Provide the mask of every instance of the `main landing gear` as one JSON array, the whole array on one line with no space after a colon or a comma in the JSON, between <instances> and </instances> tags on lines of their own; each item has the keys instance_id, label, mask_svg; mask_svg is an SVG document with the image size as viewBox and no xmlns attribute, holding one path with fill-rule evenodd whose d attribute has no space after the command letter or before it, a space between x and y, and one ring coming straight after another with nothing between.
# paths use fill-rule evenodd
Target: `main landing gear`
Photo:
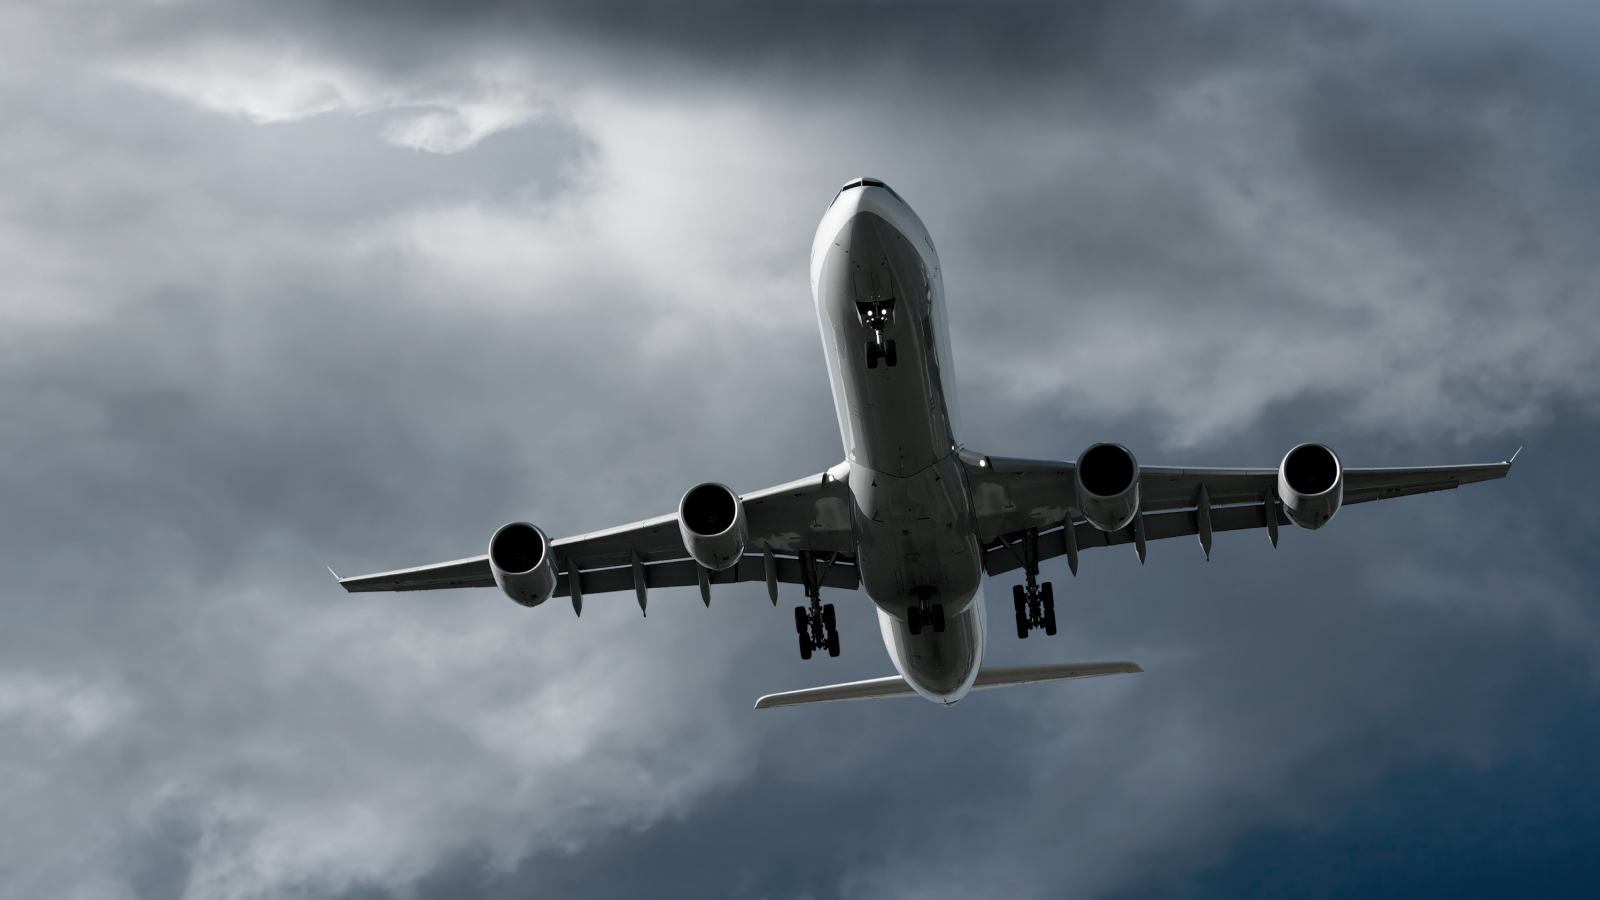
<instances>
[{"instance_id":1,"label":"main landing gear","mask_svg":"<svg viewBox=\"0 0 1600 900\"><path fill-rule=\"evenodd\" d=\"M840 652L839 636L837 632L835 610L833 604L822 604L820 600L820 583L827 571L826 567L821 576L817 576L814 555L808 551L801 551L800 558L805 589L810 606L798 606L794 611L801 658L809 660L815 650L825 649L830 657L837 657ZM833 555L826 564L830 568L837 554Z\"/></svg>"},{"instance_id":2,"label":"main landing gear","mask_svg":"<svg viewBox=\"0 0 1600 900\"><path fill-rule=\"evenodd\" d=\"M895 340L884 338L884 329L894 317L894 297L886 300L857 303L858 315L863 326L870 328L874 331L874 338L866 342L865 354L868 369L876 369L880 360L884 361L888 367L895 367L897 363Z\"/></svg>"},{"instance_id":3,"label":"main landing gear","mask_svg":"<svg viewBox=\"0 0 1600 900\"><path fill-rule=\"evenodd\" d=\"M834 606L830 604L820 604L818 598L812 597L810 608L802 606L795 607L795 622L799 640L801 659L810 659L814 651L825 648L830 657L837 657L839 653L839 637L837 632Z\"/></svg>"},{"instance_id":4,"label":"main landing gear","mask_svg":"<svg viewBox=\"0 0 1600 900\"><path fill-rule=\"evenodd\" d=\"M1038 535L1036 529L1029 529L1022 541L1026 585L1016 585L1013 589L1014 605L1018 638L1026 639L1033 628L1043 628L1048 636L1057 634L1057 628L1052 583L1038 584Z\"/></svg>"},{"instance_id":5,"label":"main landing gear","mask_svg":"<svg viewBox=\"0 0 1600 900\"><path fill-rule=\"evenodd\" d=\"M928 588L918 588L916 591L919 601L917 606L908 607L906 614L909 631L913 635L919 635L924 627L931 627L935 633L942 633L945 629L945 618L942 603L928 603L933 591Z\"/></svg>"},{"instance_id":6,"label":"main landing gear","mask_svg":"<svg viewBox=\"0 0 1600 900\"><path fill-rule=\"evenodd\" d=\"M1057 633L1052 584L1046 581L1041 585L1036 583L1034 577L1029 575L1027 589L1017 584L1013 589L1017 631L1019 638L1026 639L1032 629L1042 627L1047 635L1053 636Z\"/></svg>"}]
</instances>

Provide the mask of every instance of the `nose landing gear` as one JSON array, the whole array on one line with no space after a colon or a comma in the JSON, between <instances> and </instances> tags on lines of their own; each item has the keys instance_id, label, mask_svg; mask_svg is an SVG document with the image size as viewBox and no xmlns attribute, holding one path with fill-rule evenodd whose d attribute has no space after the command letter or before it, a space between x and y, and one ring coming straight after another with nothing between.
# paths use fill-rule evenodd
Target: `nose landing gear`
<instances>
[{"instance_id":1,"label":"nose landing gear","mask_svg":"<svg viewBox=\"0 0 1600 900\"><path fill-rule=\"evenodd\" d=\"M881 358L889 368L897 365L896 347L893 339L885 339L881 331L876 334L875 340L866 341L866 350L867 368L876 369Z\"/></svg>"},{"instance_id":2,"label":"nose landing gear","mask_svg":"<svg viewBox=\"0 0 1600 900\"><path fill-rule=\"evenodd\" d=\"M891 297L886 300L879 300L857 303L858 316L863 326L873 330L874 338L866 342L865 354L868 369L876 369L880 360L884 361L888 367L895 367L897 363L896 349L894 340L884 338L884 330L894 318L895 299Z\"/></svg>"}]
</instances>

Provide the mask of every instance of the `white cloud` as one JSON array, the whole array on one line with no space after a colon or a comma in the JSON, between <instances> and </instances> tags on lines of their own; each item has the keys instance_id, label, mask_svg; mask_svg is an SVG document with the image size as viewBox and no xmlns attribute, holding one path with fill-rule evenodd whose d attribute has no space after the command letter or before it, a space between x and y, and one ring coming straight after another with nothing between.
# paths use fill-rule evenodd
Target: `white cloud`
<instances>
[{"instance_id":1,"label":"white cloud","mask_svg":"<svg viewBox=\"0 0 1600 900\"><path fill-rule=\"evenodd\" d=\"M864 171L889 178L929 220L952 282L961 375L991 393L995 421L1050 403L1091 416L1135 415L1178 445L1253 428L1268 407L1324 388L1348 392L1371 426L1469 431L1510 394L1524 417L1595 383L1573 356L1593 344L1594 316L1554 302L1538 265L1488 278L1487 307L1465 316L1448 277L1462 254L1394 244L1313 191L1278 123L1291 116L1283 73L1202 84L1150 118L923 97L766 90L761 84L671 84L607 73L552 102L529 62L382 78L338 57L280 45L213 40L118 65L119 77L222 115L268 126L320 116L370 116L383 141L431 153L453 154L556 108L590 146L563 171L500 160L517 192L466 180L382 207L273 206L260 195L306 195L376 164L413 166L349 196L473 169L485 157L425 158L360 140L305 149L332 177L249 164L256 147L198 142L144 156L95 127L16 153L43 128L0 137L14 185L0 207L11 322L24 304L136 307L103 331L76 319L39 342L24 318L9 337L5 489L15 524L5 551L13 584L58 584L49 603L6 605L11 653L45 633L75 659L125 663L124 684L0 672L0 723L38 742L11 760L0 867L30 877L33 897L118 889L120 846L171 816L194 823L190 895L257 896L364 881L399 886L467 844L489 847L497 864L659 821L750 780L765 758L814 739L821 749L758 777L810 779L843 819L856 811L845 792L870 784L875 803L909 796L972 823L971 872L1013 878L1009 895L1037 890L1039 839L1058 841L1076 890L1116 892L1150 859L1203 837L1207 849L1415 756L1462 754L1460 734L1498 711L1480 692L1383 677L1420 655L1447 680L1459 671L1341 601L1342 631L1314 619L1317 597L1250 607L1221 594L1333 583L1254 536L1253 572L1208 563L1206 579L1153 562L1141 577L1093 580L1132 555L1086 563L1075 637L994 649L1087 658L1111 644L1152 671L1145 679L980 698L954 711L908 706L763 718L743 709L758 692L887 670L873 631L855 630L837 667L795 669L781 608L658 596L642 621L627 594L595 599L578 622L561 602L523 611L490 591L422 596L343 596L318 576L329 553L391 567L476 551L497 521L526 513L559 532L596 528L667 509L680 486L736 468L752 488L811 471L811 454L836 452L804 270L810 235L833 187ZM837 863L844 884L935 896L947 875L918 848L871 841ZM997 754L1015 734L1030 742L1016 771L1029 791L959 799L963 784L992 770L940 754L959 736ZM1462 603L1426 594L1449 583L1422 565L1373 571L1371 590L1421 594L1444 622ZM1555 586L1529 580L1553 630L1592 644L1592 616ZM1369 736L1349 774L1329 788L1319 761L1348 734ZM1037 727L973 736L973 724L1008 702L1039 717ZM933 740L876 770L860 745L903 741L914 726ZM1439 728L1405 729L1406 709L1467 696ZM927 793L909 760L964 774ZM147 314L149 296L197 298L165 319ZM994 453L1018 452L1011 431L970 438ZM1415 530L1418 557L1459 521ZM29 549L44 533L74 567ZM1256 791L1273 802L1219 812ZM814 723L869 722L854 733ZM174 592L168 571L197 584Z\"/></svg>"},{"instance_id":2,"label":"white cloud","mask_svg":"<svg viewBox=\"0 0 1600 900\"><path fill-rule=\"evenodd\" d=\"M385 110L420 110L391 120L379 130L382 138L393 144L433 153L455 153L470 148L489 135L532 122L545 112L532 87L514 66L479 64L463 77L444 78L458 87L421 86L387 81L356 66L339 63L293 45L256 43L233 38L212 38L122 62L111 68L113 74L131 83L174 96L214 112L242 117L259 124L289 123L324 114L369 114Z\"/></svg>"},{"instance_id":3,"label":"white cloud","mask_svg":"<svg viewBox=\"0 0 1600 900\"><path fill-rule=\"evenodd\" d=\"M368 112L401 103L402 94L353 68L315 57L302 48L285 45L268 45L227 38L213 38L125 61L111 68L112 73L134 84L173 95L214 112L244 117L258 123L288 122L333 112Z\"/></svg>"},{"instance_id":4,"label":"white cloud","mask_svg":"<svg viewBox=\"0 0 1600 900\"><path fill-rule=\"evenodd\" d=\"M58 736L74 742L88 740L118 725L129 715L133 708L131 699L110 685L88 683L83 678L51 676L35 672L0 673L0 721L6 728L19 732Z\"/></svg>"},{"instance_id":5,"label":"white cloud","mask_svg":"<svg viewBox=\"0 0 1600 900\"><path fill-rule=\"evenodd\" d=\"M544 112L543 106L533 98L529 88L517 85L515 81L486 75L480 70L477 86L469 94L455 96L442 95L410 101L398 106L411 107L420 106L437 108L418 115L392 120L381 132L383 138L392 144L435 153L453 153L468 149L490 135L536 121Z\"/></svg>"}]
</instances>

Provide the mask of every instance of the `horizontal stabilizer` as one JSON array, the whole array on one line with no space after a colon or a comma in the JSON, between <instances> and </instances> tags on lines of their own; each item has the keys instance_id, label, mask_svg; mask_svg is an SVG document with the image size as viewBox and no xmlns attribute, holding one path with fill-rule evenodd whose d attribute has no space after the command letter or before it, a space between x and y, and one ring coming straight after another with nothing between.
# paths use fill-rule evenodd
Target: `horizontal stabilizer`
<instances>
[{"instance_id":1,"label":"horizontal stabilizer","mask_svg":"<svg viewBox=\"0 0 1600 900\"><path fill-rule=\"evenodd\" d=\"M1025 684L1118 674L1144 672L1136 663L1120 662L1033 665L1029 666L982 668L971 689L980 690ZM915 696L917 692L899 675L882 678L806 689L763 696L756 703L755 708L759 709L840 701Z\"/></svg>"}]
</instances>

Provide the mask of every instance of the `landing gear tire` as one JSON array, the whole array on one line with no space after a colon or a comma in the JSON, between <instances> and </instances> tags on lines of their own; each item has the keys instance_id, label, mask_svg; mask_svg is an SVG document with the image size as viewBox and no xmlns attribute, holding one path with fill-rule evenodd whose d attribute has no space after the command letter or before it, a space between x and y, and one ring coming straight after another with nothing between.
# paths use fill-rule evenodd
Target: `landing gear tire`
<instances>
[{"instance_id":1,"label":"landing gear tire","mask_svg":"<svg viewBox=\"0 0 1600 900\"><path fill-rule=\"evenodd\" d=\"M867 368L874 369L878 368L879 356L879 349L876 341L866 341L866 356Z\"/></svg>"},{"instance_id":2,"label":"landing gear tire","mask_svg":"<svg viewBox=\"0 0 1600 900\"><path fill-rule=\"evenodd\" d=\"M931 624L935 633L942 633L945 629L945 619L942 604L933 604L930 609L931 615Z\"/></svg>"},{"instance_id":3,"label":"landing gear tire","mask_svg":"<svg viewBox=\"0 0 1600 900\"><path fill-rule=\"evenodd\" d=\"M809 624L807 612L805 607L795 607L795 625L797 633L801 635L807 635L809 630Z\"/></svg>"},{"instance_id":4,"label":"landing gear tire","mask_svg":"<svg viewBox=\"0 0 1600 900\"><path fill-rule=\"evenodd\" d=\"M910 634L914 636L920 635L922 629L921 610L916 607L907 607L907 621Z\"/></svg>"},{"instance_id":5,"label":"landing gear tire","mask_svg":"<svg viewBox=\"0 0 1600 900\"><path fill-rule=\"evenodd\" d=\"M1016 626L1019 639L1027 639L1030 628L1027 618L1025 609L1016 613Z\"/></svg>"},{"instance_id":6,"label":"landing gear tire","mask_svg":"<svg viewBox=\"0 0 1600 900\"><path fill-rule=\"evenodd\" d=\"M798 637L799 641L800 655L803 660L808 660L812 657L813 648L807 634L802 633Z\"/></svg>"},{"instance_id":7,"label":"landing gear tire","mask_svg":"<svg viewBox=\"0 0 1600 900\"><path fill-rule=\"evenodd\" d=\"M1054 636L1057 632L1057 625L1054 606L1052 583L1046 582L1041 585L1044 627L1047 636Z\"/></svg>"},{"instance_id":8,"label":"landing gear tire","mask_svg":"<svg viewBox=\"0 0 1600 900\"><path fill-rule=\"evenodd\" d=\"M834 605L830 604L825 604L822 609L822 616L826 631L831 634L836 631L836 618Z\"/></svg>"},{"instance_id":9,"label":"landing gear tire","mask_svg":"<svg viewBox=\"0 0 1600 900\"><path fill-rule=\"evenodd\" d=\"M839 643L839 637L837 631L830 628L828 632L826 647L829 657L836 657L840 654Z\"/></svg>"},{"instance_id":10,"label":"landing gear tire","mask_svg":"<svg viewBox=\"0 0 1600 900\"><path fill-rule=\"evenodd\" d=\"M895 367L897 364L897 358L895 342L891 339L886 342L886 349L884 355L886 363L888 367Z\"/></svg>"}]
</instances>

